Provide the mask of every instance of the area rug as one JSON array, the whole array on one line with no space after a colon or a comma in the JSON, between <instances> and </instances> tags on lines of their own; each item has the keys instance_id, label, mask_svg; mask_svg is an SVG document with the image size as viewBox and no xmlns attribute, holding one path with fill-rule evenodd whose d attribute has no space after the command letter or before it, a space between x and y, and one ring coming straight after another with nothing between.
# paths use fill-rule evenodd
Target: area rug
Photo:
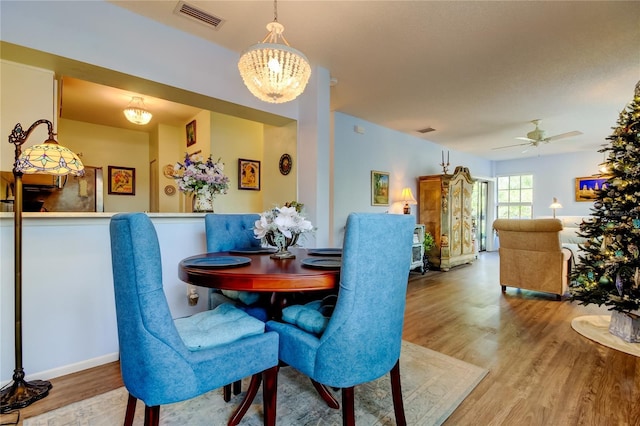
<instances>
[{"instance_id":1,"label":"area rug","mask_svg":"<svg viewBox=\"0 0 640 426\"><path fill-rule=\"evenodd\" d=\"M614 335L609 332L610 315L591 315L578 317L573 319L571 324L573 329L582 335L598 343L608 347L614 349L633 355L640 357L640 343L630 343L617 336Z\"/></svg>"},{"instance_id":2,"label":"area rug","mask_svg":"<svg viewBox=\"0 0 640 426\"><path fill-rule=\"evenodd\" d=\"M409 342L403 342L400 369L407 424L425 426L442 424L489 371ZM277 424L281 426L322 425L342 425L341 410L330 409L316 392L308 379L290 367L280 368L278 379ZM124 387L26 420L23 426L110 426L122 424L128 395ZM233 411L244 396L244 392L236 396L227 404L223 401L221 388L189 401L162 406L160 412L160 426L197 426L226 424ZM388 373L376 381L355 387L356 421L358 425L394 425L395 421ZM253 404L241 422L240 426L257 426L263 424L262 407L262 389ZM138 402L134 425L143 425L144 404ZM243 390L247 389L248 381L243 380Z\"/></svg>"}]
</instances>

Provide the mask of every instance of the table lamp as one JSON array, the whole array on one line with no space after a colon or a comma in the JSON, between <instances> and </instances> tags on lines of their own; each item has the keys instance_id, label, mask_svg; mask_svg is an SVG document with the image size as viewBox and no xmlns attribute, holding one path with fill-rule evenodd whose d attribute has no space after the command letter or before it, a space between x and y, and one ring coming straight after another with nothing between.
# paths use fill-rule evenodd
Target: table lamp
<instances>
[{"instance_id":1,"label":"table lamp","mask_svg":"<svg viewBox=\"0 0 640 426\"><path fill-rule=\"evenodd\" d=\"M558 201L556 197L553 197L553 201L552 204L548 207L551 208L553 211L553 218L556 218L556 209L564 207L558 202Z\"/></svg>"},{"instance_id":2,"label":"table lamp","mask_svg":"<svg viewBox=\"0 0 640 426\"><path fill-rule=\"evenodd\" d=\"M416 205L417 203L416 199L414 197L410 188L408 187L407 187L402 190L401 196L401 200L404 204L405 202L404 209L404 214L409 214L411 213L411 209L410 205Z\"/></svg>"},{"instance_id":3,"label":"table lamp","mask_svg":"<svg viewBox=\"0 0 640 426\"><path fill-rule=\"evenodd\" d=\"M15 352L15 367L12 379L14 383L0 391L0 412L4 413L17 408L23 408L42 398L46 397L52 386L50 382L41 380L25 381L25 375L22 363L22 222L23 200L22 174L47 174L60 176L70 174L80 176L84 174L84 167L78 156L68 149L59 145L54 138L53 126L50 121L42 119L33 123L25 133L20 123L17 123L9 137L9 143L15 144L15 160L13 168L14 182L14 278ZM48 128L48 139L41 144L27 148L23 153L21 148L33 130L41 124L46 124Z\"/></svg>"}]
</instances>

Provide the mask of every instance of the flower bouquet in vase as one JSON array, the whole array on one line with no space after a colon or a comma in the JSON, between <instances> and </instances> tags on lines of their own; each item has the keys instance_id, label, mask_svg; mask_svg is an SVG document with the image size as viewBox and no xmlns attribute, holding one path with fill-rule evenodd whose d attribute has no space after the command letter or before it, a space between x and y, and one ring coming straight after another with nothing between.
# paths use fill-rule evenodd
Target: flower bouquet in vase
<instances>
[{"instance_id":1,"label":"flower bouquet in vase","mask_svg":"<svg viewBox=\"0 0 640 426\"><path fill-rule=\"evenodd\" d=\"M185 154L185 158L183 163L177 163L174 168L174 179L179 189L183 192L193 196L193 212L214 212L213 202L215 195L227 193L229 185L229 179L224 173L224 164L219 159L214 163L210 155L205 162L202 156Z\"/></svg>"},{"instance_id":2,"label":"flower bouquet in vase","mask_svg":"<svg viewBox=\"0 0 640 426\"><path fill-rule=\"evenodd\" d=\"M310 221L306 220L301 213L301 205L297 203L293 206L275 207L262 213L259 220L255 221L254 232L256 238L261 239L263 243L276 247L278 251L270 256L271 258L278 259L292 259L296 256L287 249L296 244L300 235L304 233L313 231L313 227ZM296 207L300 205L300 209Z\"/></svg>"}]
</instances>

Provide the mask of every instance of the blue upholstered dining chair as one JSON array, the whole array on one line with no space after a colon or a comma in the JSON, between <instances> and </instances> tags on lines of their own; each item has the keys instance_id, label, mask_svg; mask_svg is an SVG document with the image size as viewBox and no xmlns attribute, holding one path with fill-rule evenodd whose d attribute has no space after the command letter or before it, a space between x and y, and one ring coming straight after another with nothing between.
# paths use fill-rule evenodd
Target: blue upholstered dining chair
<instances>
[{"instance_id":1,"label":"blue upholstered dining chair","mask_svg":"<svg viewBox=\"0 0 640 426\"><path fill-rule=\"evenodd\" d=\"M255 238L253 230L255 222L260 218L260 214L206 214L205 219L205 225L207 252L224 252L243 249L258 248L262 245L260 240ZM241 309L253 316L263 321L267 321L267 310L260 304L261 294L254 292L236 292L224 291L226 295L218 289L209 289L208 298L209 309L213 309L223 303L233 303ZM232 389L231 385L225 385L223 393L224 401L230 401ZM241 392L241 381L235 381L233 385L233 393L237 395Z\"/></svg>"},{"instance_id":2,"label":"blue upholstered dining chair","mask_svg":"<svg viewBox=\"0 0 640 426\"><path fill-rule=\"evenodd\" d=\"M395 415L397 425L406 425L401 392L399 365L407 283L411 258L411 251L415 222L413 216L385 214L352 213L348 217L344 240L339 290L336 305L324 330L305 331L297 326L288 323L268 321L267 331L276 331L280 336L279 358L285 363L306 375L319 384L342 389L343 425L355 425L354 400L354 386L374 380L390 372Z\"/></svg>"},{"instance_id":3,"label":"blue upholstered dining chair","mask_svg":"<svg viewBox=\"0 0 640 426\"><path fill-rule=\"evenodd\" d=\"M205 219L205 225L207 252L224 252L244 249L259 248L261 244L260 240L255 238L253 230L255 222L261 217L257 214L206 214ZM267 317L266 310L257 303L260 298L260 294L255 292L224 292L227 296L222 296L220 291L216 289L210 289L208 297L209 308L213 309L221 303L228 302L230 297L242 309L258 319L266 321Z\"/></svg>"},{"instance_id":4,"label":"blue upholstered dining chair","mask_svg":"<svg viewBox=\"0 0 640 426\"><path fill-rule=\"evenodd\" d=\"M113 216L110 223L112 263L122 379L129 393L124 425L132 425L137 399L145 402L145 425L158 425L161 405L187 400L246 377L262 373L264 380L264 425L275 425L278 337L276 333L264 332L264 323L229 304L185 318L173 320L163 289L160 247L155 229L149 218L144 213L121 213Z\"/></svg>"}]
</instances>

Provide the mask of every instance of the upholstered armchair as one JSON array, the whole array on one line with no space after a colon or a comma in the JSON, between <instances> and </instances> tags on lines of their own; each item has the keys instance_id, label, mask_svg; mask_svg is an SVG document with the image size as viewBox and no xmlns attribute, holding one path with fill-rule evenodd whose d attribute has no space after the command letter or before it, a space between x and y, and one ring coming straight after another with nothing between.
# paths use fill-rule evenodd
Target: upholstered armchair
<instances>
[{"instance_id":1,"label":"upholstered armchair","mask_svg":"<svg viewBox=\"0 0 640 426\"><path fill-rule=\"evenodd\" d=\"M271 321L267 322L267 330L277 332L280 336L280 360L311 378L317 384L342 389L343 423L349 425L355 424L354 386L374 380L390 371L396 421L398 425L406 424L401 393L399 363L408 274L407 261L411 258L413 234L415 223L413 216L405 215L353 213L348 216L344 240L339 291L335 307L325 329L306 331L293 324Z\"/></svg>"},{"instance_id":2,"label":"upholstered armchair","mask_svg":"<svg viewBox=\"0 0 640 426\"><path fill-rule=\"evenodd\" d=\"M185 318L173 320L163 289L160 248L154 226L148 217L141 213L122 213L113 216L110 223L111 247L121 371L124 383L129 393L124 425L132 425L137 399L145 403L145 425L158 425L160 406L192 398L246 377L263 374L264 410L264 425L275 425L278 334L264 331L264 323L229 304Z\"/></svg>"},{"instance_id":3,"label":"upholstered armchair","mask_svg":"<svg viewBox=\"0 0 640 426\"><path fill-rule=\"evenodd\" d=\"M499 251L500 261L500 284L503 292L509 287L513 287L555 294L558 300L568 291L568 279L571 255L571 250L561 248L560 233L563 224L557 219L496 219L493 224L493 228L497 231L500 245Z\"/></svg>"}]
</instances>

